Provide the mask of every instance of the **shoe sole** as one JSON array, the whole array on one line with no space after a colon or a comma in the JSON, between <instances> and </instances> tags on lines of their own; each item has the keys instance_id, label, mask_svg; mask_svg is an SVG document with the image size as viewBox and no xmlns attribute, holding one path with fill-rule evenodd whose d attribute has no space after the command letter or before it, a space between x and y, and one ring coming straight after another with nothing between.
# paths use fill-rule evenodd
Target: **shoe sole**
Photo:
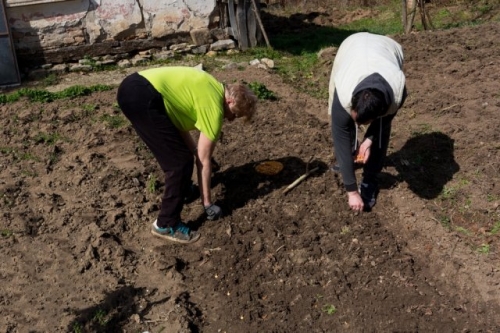
<instances>
[{"instance_id":1,"label":"shoe sole","mask_svg":"<svg viewBox=\"0 0 500 333\"><path fill-rule=\"evenodd\" d=\"M197 241L200 237L201 235L198 233L195 234L192 238L188 240L184 240L167 235L159 233L153 228L151 229L151 233L155 236L164 239L174 242L178 243L187 244L193 243Z\"/></svg>"}]
</instances>

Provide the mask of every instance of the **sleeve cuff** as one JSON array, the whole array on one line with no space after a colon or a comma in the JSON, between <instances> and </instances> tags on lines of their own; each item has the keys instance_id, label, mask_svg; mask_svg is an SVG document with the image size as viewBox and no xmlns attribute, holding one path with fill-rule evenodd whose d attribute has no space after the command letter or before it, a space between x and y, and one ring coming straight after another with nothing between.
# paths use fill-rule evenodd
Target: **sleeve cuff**
<instances>
[{"instance_id":1,"label":"sleeve cuff","mask_svg":"<svg viewBox=\"0 0 500 333\"><path fill-rule=\"evenodd\" d=\"M355 183L347 185L345 185L346 192L347 191L349 192L358 191L357 184Z\"/></svg>"}]
</instances>

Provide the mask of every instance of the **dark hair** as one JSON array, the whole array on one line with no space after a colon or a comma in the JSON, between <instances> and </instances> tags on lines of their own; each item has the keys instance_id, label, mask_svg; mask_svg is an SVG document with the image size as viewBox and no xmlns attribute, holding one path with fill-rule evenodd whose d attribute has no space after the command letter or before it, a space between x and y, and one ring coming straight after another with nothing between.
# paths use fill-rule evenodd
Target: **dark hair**
<instances>
[{"instance_id":1,"label":"dark hair","mask_svg":"<svg viewBox=\"0 0 500 333\"><path fill-rule=\"evenodd\" d=\"M360 124L365 124L376 119L377 118L384 115L387 111L389 106L385 99L384 94L379 90L371 88L367 88L369 89L364 89L353 95L351 102L353 111L354 109L357 113L356 122Z\"/></svg>"}]
</instances>

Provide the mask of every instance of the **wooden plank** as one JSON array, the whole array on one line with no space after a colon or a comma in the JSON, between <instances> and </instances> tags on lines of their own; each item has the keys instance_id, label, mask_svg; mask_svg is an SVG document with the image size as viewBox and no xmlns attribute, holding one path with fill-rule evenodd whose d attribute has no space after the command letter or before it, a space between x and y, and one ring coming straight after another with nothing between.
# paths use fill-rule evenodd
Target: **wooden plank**
<instances>
[{"instance_id":1,"label":"wooden plank","mask_svg":"<svg viewBox=\"0 0 500 333\"><path fill-rule=\"evenodd\" d=\"M247 14L249 7L249 3L245 0L239 0L237 6L236 16L238 29L239 33L239 48L242 50L247 50L249 47L248 33L247 26Z\"/></svg>"},{"instance_id":2,"label":"wooden plank","mask_svg":"<svg viewBox=\"0 0 500 333\"><path fill-rule=\"evenodd\" d=\"M218 2L219 4L219 11L220 15L219 28L224 29L228 27L229 26L227 2Z\"/></svg>"},{"instance_id":3,"label":"wooden plank","mask_svg":"<svg viewBox=\"0 0 500 333\"><path fill-rule=\"evenodd\" d=\"M258 41L257 36L258 31L257 26L255 11L253 7L252 5L252 7L248 9L247 16L247 27L248 31L249 47L253 47L257 46Z\"/></svg>"},{"instance_id":4,"label":"wooden plank","mask_svg":"<svg viewBox=\"0 0 500 333\"><path fill-rule=\"evenodd\" d=\"M235 11L235 1L233 0L228 0L228 7L229 19L232 32L232 35L238 42L239 38L239 32L237 24L236 16Z\"/></svg>"},{"instance_id":5,"label":"wooden plank","mask_svg":"<svg viewBox=\"0 0 500 333\"><path fill-rule=\"evenodd\" d=\"M260 12L260 5L257 5L256 0L250 0L252 1L254 13L260 28L261 29L257 31L257 39L258 43L260 41L262 36L263 36L266 42L266 44L268 48L272 48L269 41L268 37L261 19Z\"/></svg>"}]
</instances>

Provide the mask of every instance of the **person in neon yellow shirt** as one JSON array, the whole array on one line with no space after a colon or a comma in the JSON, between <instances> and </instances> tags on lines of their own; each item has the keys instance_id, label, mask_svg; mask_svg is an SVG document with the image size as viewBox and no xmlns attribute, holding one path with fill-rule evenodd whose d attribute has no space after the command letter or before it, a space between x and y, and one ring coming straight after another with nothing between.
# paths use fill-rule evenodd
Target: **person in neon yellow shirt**
<instances>
[{"instance_id":1,"label":"person in neon yellow shirt","mask_svg":"<svg viewBox=\"0 0 500 333\"><path fill-rule=\"evenodd\" d=\"M178 66L154 68L131 74L123 80L118 89L117 100L122 111L129 120L139 136L149 148L165 173L165 187L160 212L151 229L153 235L179 243L191 243L199 239L200 233L191 229L188 225L181 221L180 215L184 204L184 200L190 190L194 159L196 159L197 173L201 199L208 219L213 220L220 218L222 214L221 208L212 203L211 193L212 157L216 143L220 136L224 118L230 121L240 117L251 118L256 110L257 96L244 84L231 84L225 85L206 72L195 68ZM200 133L197 145L189 132L197 129Z\"/></svg>"}]
</instances>

